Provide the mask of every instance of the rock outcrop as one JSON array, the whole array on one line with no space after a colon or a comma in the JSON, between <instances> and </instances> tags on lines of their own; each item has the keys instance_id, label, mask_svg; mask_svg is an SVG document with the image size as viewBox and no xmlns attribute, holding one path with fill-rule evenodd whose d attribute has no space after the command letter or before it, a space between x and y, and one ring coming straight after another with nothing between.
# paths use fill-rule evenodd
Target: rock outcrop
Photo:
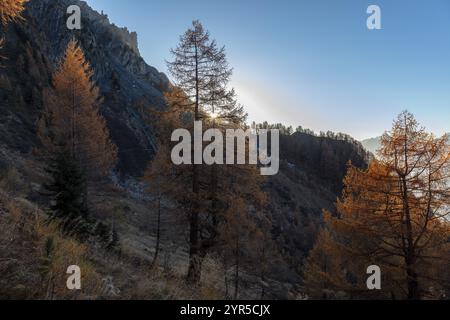
<instances>
[{"instance_id":1,"label":"rock outcrop","mask_svg":"<svg viewBox=\"0 0 450 320\"><path fill-rule=\"evenodd\" d=\"M50 84L51 74L55 69L69 40L75 38L83 49L94 71L94 78L105 98L101 111L106 119L113 140L119 148L119 156L118 171L123 175L140 176L155 151L155 145L152 128L143 121L140 110L147 108L164 108L163 92L170 88L170 82L165 75L147 64L139 54L137 34L111 24L107 16L92 9L84 1L72 0L31 0L24 15L25 21L9 26L5 31L7 44L3 52L8 58L5 63L9 66L0 72L0 93L3 93L0 102L1 113L0 118L0 131L10 136L6 140L15 147L19 147L25 152L29 151L38 143L31 133L35 132L35 125L42 109L42 89ZM81 8L82 18L82 30L68 30L66 26L68 6L76 4ZM15 135L11 136L11 130L15 131ZM23 112L26 107L28 112Z\"/></svg>"}]
</instances>

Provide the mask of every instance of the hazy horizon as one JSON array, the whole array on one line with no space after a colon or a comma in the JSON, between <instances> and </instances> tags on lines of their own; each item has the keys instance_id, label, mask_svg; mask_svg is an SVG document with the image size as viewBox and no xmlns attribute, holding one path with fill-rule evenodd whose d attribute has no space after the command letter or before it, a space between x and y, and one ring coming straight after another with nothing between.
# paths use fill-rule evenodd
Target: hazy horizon
<instances>
[{"instance_id":1,"label":"hazy horizon","mask_svg":"<svg viewBox=\"0 0 450 320\"><path fill-rule=\"evenodd\" d=\"M134 6L119 0L86 0L93 8L108 15L111 22L137 32L141 54L148 64L167 74L165 60L171 60L169 49L176 46L179 37L190 25L192 19L199 19L219 44L226 46L230 64L234 69L232 84L236 89L240 101L249 113L249 121L281 123L295 127L301 125L317 132L328 130L347 133L360 140L378 136L388 129L396 115L405 109L411 111L426 128L440 135L450 130L450 65L447 60L450 55L450 41L441 41L450 37L450 4L444 0L424 1L366 1L346 0L339 2L317 1L313 4L305 1L229 1L225 2L198 0L188 4L182 1L172 0L156 3L139 0L131 1L139 5ZM382 30L369 31L366 27L366 10L369 4L379 4L382 15Z\"/></svg>"}]
</instances>

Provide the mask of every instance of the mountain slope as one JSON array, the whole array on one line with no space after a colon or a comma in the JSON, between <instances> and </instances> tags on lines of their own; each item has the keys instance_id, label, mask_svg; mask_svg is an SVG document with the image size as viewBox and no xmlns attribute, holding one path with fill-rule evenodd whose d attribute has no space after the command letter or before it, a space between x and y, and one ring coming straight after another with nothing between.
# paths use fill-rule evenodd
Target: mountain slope
<instances>
[{"instance_id":1,"label":"mountain slope","mask_svg":"<svg viewBox=\"0 0 450 320\"><path fill-rule=\"evenodd\" d=\"M76 0L31 0L22 23L10 25L5 31L6 46L1 53L8 57L0 71L0 173L11 171L21 179L21 195L27 202L27 212L40 205L44 209L46 204L39 192L45 178L44 164L32 151L40 145L36 135L36 124L42 112L42 90L51 85L51 76L69 40L75 36L93 67L94 77L105 99L101 111L105 117L113 140L119 148L118 172L124 180L140 176L154 154L156 148L153 137L154 131L142 118L140 108L164 108L163 93L171 87L166 76L144 62L139 53L136 35L109 23L107 17L92 10L84 2ZM367 165L367 155L359 144L349 141L343 141L300 133L282 136L280 141L281 161L279 174L268 179L264 187L269 196L270 204L265 213L273 226L272 234L283 260L273 264L272 280L278 283L277 289L267 293L267 297L286 298L289 292L295 294L294 285L301 282L300 268L321 226L323 208L334 212L334 202L340 194L348 160L361 168ZM92 210L96 217L114 223L120 236L123 253L120 263L127 262L124 272L114 274L125 298L135 284L140 282L140 272L148 266L152 260L156 237L157 212L152 206L152 195L143 195L141 185L131 183L98 196L92 196ZM188 227L167 209L162 220L161 246L164 253L164 265L178 276L185 274L188 252L185 239ZM66 29L66 7L77 3L82 9L82 31L72 31ZM248 289L242 296L252 298L258 297ZM222 284L222 275L219 271L213 276ZM107 276L115 270L106 269ZM130 285L130 274L135 277ZM105 266L96 265L99 270ZM143 297L150 297L147 291Z\"/></svg>"},{"instance_id":2,"label":"mountain slope","mask_svg":"<svg viewBox=\"0 0 450 320\"><path fill-rule=\"evenodd\" d=\"M376 151L379 149L380 145L380 141L381 137L374 137L376 138L371 138L363 140L361 142L365 149L374 154L376 154Z\"/></svg>"},{"instance_id":3,"label":"mountain slope","mask_svg":"<svg viewBox=\"0 0 450 320\"><path fill-rule=\"evenodd\" d=\"M69 40L74 37L84 50L88 60L93 67L95 80L105 98L101 112L106 119L113 140L119 148L119 160L118 169L122 174L140 176L155 150L152 129L145 125L138 108L162 108L164 104L163 92L169 89L170 83L166 76L147 64L139 54L136 34L111 24L106 16L93 11L85 2L76 0L31 0L24 15L25 20L19 24L10 25L6 31L6 46L2 53L8 57L15 57L7 60L5 68L0 71L2 91L6 92L0 99L0 132L4 133L4 139L9 145L29 151L38 144L33 134L38 116L42 107L42 89L50 84L51 74L60 59ZM82 8L82 30L69 31L66 27L66 8L74 3ZM11 135L13 127L15 134Z\"/></svg>"},{"instance_id":4,"label":"mountain slope","mask_svg":"<svg viewBox=\"0 0 450 320\"><path fill-rule=\"evenodd\" d=\"M335 213L335 200L340 196L348 162L350 161L356 166L363 168L367 166L370 156L359 143L334 139L326 137L319 137L303 133L295 133L291 135L280 135L280 173L269 178L267 183L266 190L270 197L269 217L273 225L273 235L280 247L280 251L285 253L289 258L289 267L291 271L301 266L314 242L316 235L322 224L322 211L325 209ZM291 281L297 277L293 273L291 278L287 277L283 280Z\"/></svg>"}]
</instances>

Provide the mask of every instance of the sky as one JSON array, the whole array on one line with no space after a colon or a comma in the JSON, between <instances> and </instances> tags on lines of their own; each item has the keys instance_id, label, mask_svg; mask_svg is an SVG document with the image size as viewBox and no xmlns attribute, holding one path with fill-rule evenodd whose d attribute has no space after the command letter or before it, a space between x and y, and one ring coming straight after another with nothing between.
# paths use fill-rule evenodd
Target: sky
<instances>
[{"instance_id":1,"label":"sky","mask_svg":"<svg viewBox=\"0 0 450 320\"><path fill-rule=\"evenodd\" d=\"M218 44L226 46L228 60L234 71L231 85L236 89L240 101L248 112L250 121L278 123L324 131L346 132L359 140L377 136L388 130L397 114L406 109L414 113L419 122L429 130L439 134L450 131L450 0L220 0L86 0L93 8L108 15L111 22L137 32L140 52L146 62L167 74L166 60L171 60L170 49L176 47L179 38L195 19L200 20ZM367 9L373 3L381 8L382 30L368 30L366 23L368 16Z\"/></svg>"}]
</instances>

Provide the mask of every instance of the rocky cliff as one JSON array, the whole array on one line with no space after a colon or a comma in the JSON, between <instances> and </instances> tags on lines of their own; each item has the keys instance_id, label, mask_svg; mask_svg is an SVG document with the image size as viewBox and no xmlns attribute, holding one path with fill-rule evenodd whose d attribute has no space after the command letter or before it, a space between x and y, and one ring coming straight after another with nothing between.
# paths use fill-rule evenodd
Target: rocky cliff
<instances>
[{"instance_id":1,"label":"rocky cliff","mask_svg":"<svg viewBox=\"0 0 450 320\"><path fill-rule=\"evenodd\" d=\"M140 176L155 150L152 128L148 127L142 119L140 108L162 108L164 104L163 92L169 88L170 84L166 76L147 64L139 54L136 32L130 32L125 28L120 28L110 23L108 17L91 9L84 1L72 0L31 0L24 15L24 21L10 26L3 31L6 35L6 46L2 53L9 58L5 62L7 68L0 70L0 130L7 145L29 152L38 143L34 135L36 122L42 109L42 89L50 84L51 74L55 69L69 40L75 38L84 50L94 72L94 79L101 90L105 99L101 112L105 117L113 140L119 148L119 157L118 172L125 175ZM74 4L78 5L82 12L82 29L71 31L66 28L67 7Z\"/></svg>"}]
</instances>

